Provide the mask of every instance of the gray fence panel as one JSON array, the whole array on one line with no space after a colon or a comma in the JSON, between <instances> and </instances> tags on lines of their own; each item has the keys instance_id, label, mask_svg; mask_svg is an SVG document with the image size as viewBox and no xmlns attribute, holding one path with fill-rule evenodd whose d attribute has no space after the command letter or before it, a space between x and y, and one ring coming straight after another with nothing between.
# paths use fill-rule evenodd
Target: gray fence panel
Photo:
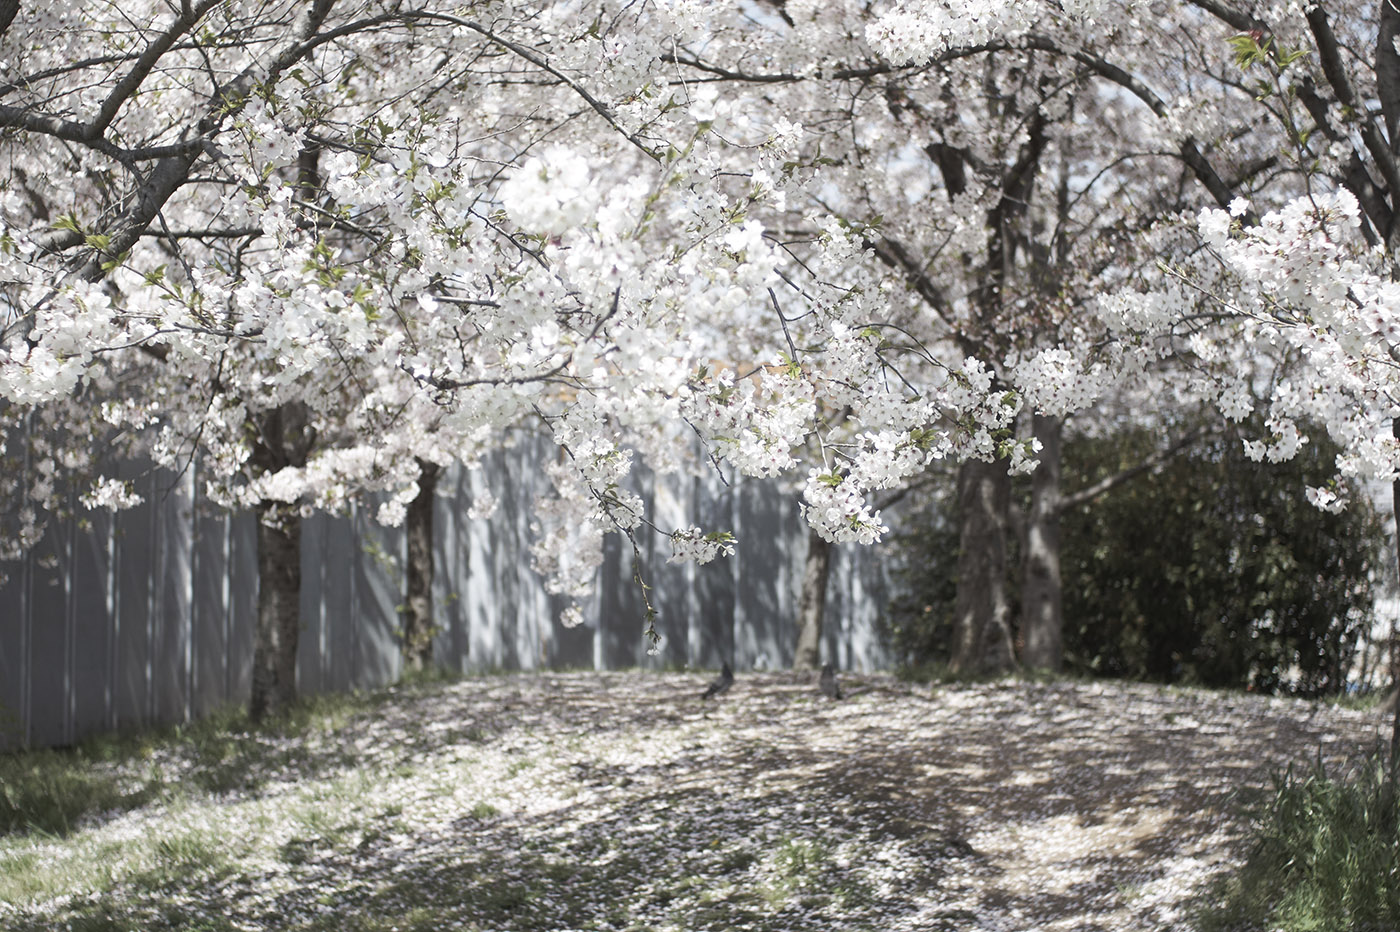
<instances>
[{"instance_id":1,"label":"gray fence panel","mask_svg":"<svg viewBox=\"0 0 1400 932\"><path fill-rule=\"evenodd\" d=\"M506 581L501 577L492 557L501 550L502 526L511 519L512 503L500 502L490 522L471 522L464 513L458 515L465 544L459 558L468 568L468 577L456 587L464 601L465 636L469 663L466 669L477 670L499 669L503 663L496 645L499 637L500 617L506 611L502 591ZM472 489L479 495L487 492L487 485L479 472L472 472Z\"/></svg>"},{"instance_id":2,"label":"gray fence panel","mask_svg":"<svg viewBox=\"0 0 1400 932\"><path fill-rule=\"evenodd\" d=\"M158 500L154 576L150 585L156 596L158 666L153 675L155 702L152 720L159 722L185 721L190 717L192 638L192 535L193 501L192 470L179 477L159 473L153 479Z\"/></svg>"},{"instance_id":3,"label":"gray fence panel","mask_svg":"<svg viewBox=\"0 0 1400 932\"><path fill-rule=\"evenodd\" d=\"M112 672L115 648L110 599L112 589L110 575L113 542L112 535L113 515L99 511L87 517L81 530L74 540L73 580L69 620L72 652L72 732L75 737L109 729L112 722Z\"/></svg>"},{"instance_id":4,"label":"gray fence panel","mask_svg":"<svg viewBox=\"0 0 1400 932\"><path fill-rule=\"evenodd\" d=\"M150 711L147 688L152 657L149 626L152 616L149 586L151 575L148 567L152 543L150 532L154 505L148 501L115 515L116 606L114 713L116 727L127 727L149 719Z\"/></svg>"},{"instance_id":5,"label":"gray fence panel","mask_svg":"<svg viewBox=\"0 0 1400 932\"><path fill-rule=\"evenodd\" d=\"M472 470L450 470L440 476L434 506L434 576L432 592L435 616L439 630L434 642L435 659L447 669L465 673L472 661L469 606L473 604L473 587L481 585L474 577L471 556L474 523L465 514L472 500Z\"/></svg>"},{"instance_id":6,"label":"gray fence panel","mask_svg":"<svg viewBox=\"0 0 1400 932\"><path fill-rule=\"evenodd\" d=\"M737 581L741 561L736 557L720 558L703 565L694 565L690 575L694 596L695 612L688 631L686 654L682 662L694 667L717 669L724 661L732 661L735 655L734 623L737 603ZM735 486L724 484L720 476L706 468L694 479L691 497L694 520L703 528L737 530L736 504L738 500Z\"/></svg>"},{"instance_id":7,"label":"gray fence panel","mask_svg":"<svg viewBox=\"0 0 1400 932\"><path fill-rule=\"evenodd\" d=\"M227 668L230 658L229 635L228 577L229 518L208 508L198 508L193 515L191 571L192 577L192 616L194 623L191 708L194 717L202 717L229 701Z\"/></svg>"},{"instance_id":8,"label":"gray fence panel","mask_svg":"<svg viewBox=\"0 0 1400 932\"><path fill-rule=\"evenodd\" d=\"M340 516L326 523L321 558L321 578L324 595L319 608L319 634L320 676L318 690L346 690L361 682L358 666L359 640L356 622L359 592L353 569L357 561L368 560L370 556L357 546L359 540L354 517Z\"/></svg>"},{"instance_id":9,"label":"gray fence panel","mask_svg":"<svg viewBox=\"0 0 1400 932\"><path fill-rule=\"evenodd\" d=\"M323 688L323 662L328 660L324 649L327 638L324 615L327 586L325 576L330 569L326 556L327 525L334 520L330 515L316 514L302 520L300 528L300 554L302 573L299 602L300 624L298 637L297 676L298 688L308 693L320 692ZM329 588L333 590L338 583L349 581L332 581Z\"/></svg>"},{"instance_id":10,"label":"gray fence panel","mask_svg":"<svg viewBox=\"0 0 1400 932\"><path fill-rule=\"evenodd\" d=\"M24 744L27 715L28 672L28 638L29 616L27 601L29 560L3 564L4 581L0 583L0 747Z\"/></svg>"},{"instance_id":11,"label":"gray fence panel","mask_svg":"<svg viewBox=\"0 0 1400 932\"><path fill-rule=\"evenodd\" d=\"M253 642L255 633L257 606L257 517L250 512L229 517L229 569L227 577L229 613L227 624L229 651L225 696L228 701L243 701L251 692Z\"/></svg>"},{"instance_id":12,"label":"gray fence panel","mask_svg":"<svg viewBox=\"0 0 1400 932\"><path fill-rule=\"evenodd\" d=\"M358 508L346 529L348 548L346 552L351 575L346 587L353 589L353 611L334 619L342 641L352 645L355 650L352 677L355 685L378 685L391 682L399 676L401 670L399 606L403 603L402 573L388 572L379 559L370 558L370 553L389 555L389 565L402 567L406 543L402 530L380 526L367 509Z\"/></svg>"},{"instance_id":13,"label":"gray fence panel","mask_svg":"<svg viewBox=\"0 0 1400 932\"><path fill-rule=\"evenodd\" d=\"M68 560L68 543L73 531L66 521L57 523L33 551L31 568L29 651L26 659L30 667L28 702L29 718L28 730L30 742L41 740L38 736L51 736L45 743L68 744L72 739L67 712L71 694L71 658L69 654L66 589L71 583L71 567Z\"/></svg>"},{"instance_id":14,"label":"gray fence panel","mask_svg":"<svg viewBox=\"0 0 1400 932\"><path fill-rule=\"evenodd\" d=\"M637 666L645 652L640 643L644 610L632 577L633 554L626 541L615 534L604 539L601 573L604 580L627 580L629 585L605 586L600 589L598 613L595 620L602 644L602 665L606 670Z\"/></svg>"},{"instance_id":15,"label":"gray fence panel","mask_svg":"<svg viewBox=\"0 0 1400 932\"><path fill-rule=\"evenodd\" d=\"M882 668L891 663L884 633L884 614L894 589L876 549L854 545L841 545L833 548L828 585L824 631L824 659L830 659L842 669L870 670Z\"/></svg>"},{"instance_id":16,"label":"gray fence panel","mask_svg":"<svg viewBox=\"0 0 1400 932\"><path fill-rule=\"evenodd\" d=\"M734 662L739 666L784 667L790 665L794 646L791 607L800 576L794 567L800 547L779 546L776 541L800 541L806 538L798 517L796 495L776 493L771 484L746 481L738 485L739 538L735 556L738 597L734 614L735 649Z\"/></svg>"},{"instance_id":17,"label":"gray fence panel","mask_svg":"<svg viewBox=\"0 0 1400 932\"><path fill-rule=\"evenodd\" d=\"M686 564L670 563L671 547L666 536L642 524L635 532L644 556L646 583L652 587L648 595L657 614L655 625L662 637L661 652L655 655L642 654L641 665L653 668L684 662L691 618L691 603ZM684 494L694 480L685 476L658 477L644 466L638 469L638 484L647 517L663 531L685 526L689 521L682 503L688 496ZM640 616L621 616L612 620L636 641L645 624Z\"/></svg>"},{"instance_id":18,"label":"gray fence panel","mask_svg":"<svg viewBox=\"0 0 1400 932\"><path fill-rule=\"evenodd\" d=\"M473 667L492 669L532 669L535 655L532 649L530 629L535 621L528 613L531 607L528 588L537 588L538 582L525 576L530 571L528 551L531 489L530 475L525 471L536 467L534 451L523 444L510 451L493 457L500 465L492 472L498 488L492 490L499 503L494 516L485 529L486 547L475 549L473 564L485 571L478 577L492 597L483 604L473 627L472 655L479 660Z\"/></svg>"},{"instance_id":19,"label":"gray fence panel","mask_svg":"<svg viewBox=\"0 0 1400 932\"><path fill-rule=\"evenodd\" d=\"M586 625L569 629L558 620L569 600L548 594L529 563L533 498L551 492L543 466L559 453L546 441L531 441L491 455L478 471L448 469L441 478L435 509L437 660L459 671L584 667L780 665L791 661L797 591L806 536L794 494L770 482L739 480L729 487L707 466L688 476L658 478L641 468L634 482L658 528L695 524L737 532L738 554L704 566L669 564L670 542L647 527L636 532L664 646L659 656L648 657L643 604L634 576L632 545L609 535L594 595L582 600ZM45 540L0 582L0 747L65 744L98 730L181 720L248 697L257 590L256 519L252 514L227 515L192 499L198 476L152 475L135 465L125 471L146 497L144 504L115 515L87 515L54 524ZM376 686L400 675L398 606L402 603L404 532L375 525L371 504L339 517L316 516L303 525L302 638L298 661L302 692ZM836 548L833 559L824 649L843 669L881 666L887 661L877 627L889 585L876 554L864 548ZM472 520L466 511L488 488L500 504L490 520Z\"/></svg>"}]
</instances>

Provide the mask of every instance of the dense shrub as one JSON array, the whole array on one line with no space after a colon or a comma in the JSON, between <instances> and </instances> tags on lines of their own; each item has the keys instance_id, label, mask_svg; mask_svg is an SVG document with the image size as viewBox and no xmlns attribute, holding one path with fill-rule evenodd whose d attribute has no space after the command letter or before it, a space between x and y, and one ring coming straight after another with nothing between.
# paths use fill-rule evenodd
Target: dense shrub
<instances>
[{"instance_id":1,"label":"dense shrub","mask_svg":"<svg viewBox=\"0 0 1400 932\"><path fill-rule=\"evenodd\" d=\"M1338 515L1320 511L1305 501L1303 486L1323 484L1334 469L1336 448L1323 439L1306 445L1294 460L1278 464L1256 463L1245 457L1239 437L1218 433L1152 472L1063 515L1066 667L1072 670L1169 682L1180 681L1314 695L1343 691L1358 637L1370 626L1373 582L1384 532L1373 508L1363 498ZM1066 444L1065 471L1070 487L1091 483L1143 460L1158 442L1151 433L1140 431Z\"/></svg>"},{"instance_id":2,"label":"dense shrub","mask_svg":"<svg viewBox=\"0 0 1400 932\"><path fill-rule=\"evenodd\" d=\"M1343 690L1360 634L1369 628L1375 576L1385 532L1371 504L1361 499L1340 515L1321 512L1305 501L1303 485L1322 485L1334 470L1335 448L1322 439L1306 445L1294 461L1275 464L1248 461L1237 434L1217 432L1152 472L1143 474L1062 515L1065 666L1070 672L1316 695ZM945 661L952 622L959 540L950 482L905 522L896 553L904 592L891 606L889 631L893 648L909 664ZM1067 494L1142 462L1161 442L1152 431L1130 430L1102 437L1070 437L1065 444L1063 485Z\"/></svg>"}]
</instances>

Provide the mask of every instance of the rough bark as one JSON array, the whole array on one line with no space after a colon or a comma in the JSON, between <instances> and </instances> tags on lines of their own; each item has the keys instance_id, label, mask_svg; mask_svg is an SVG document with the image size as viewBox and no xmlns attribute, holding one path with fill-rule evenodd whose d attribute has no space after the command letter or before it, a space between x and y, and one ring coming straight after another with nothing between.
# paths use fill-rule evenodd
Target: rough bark
<instances>
[{"instance_id":1,"label":"rough bark","mask_svg":"<svg viewBox=\"0 0 1400 932\"><path fill-rule=\"evenodd\" d=\"M960 530L957 589L950 669L956 675L1000 674L1015 668L1011 629L1011 611L1007 583L1006 539L1010 496L1010 480L1005 459L990 463L972 458L961 465L958 475L958 495Z\"/></svg>"},{"instance_id":2,"label":"rough bark","mask_svg":"<svg viewBox=\"0 0 1400 932\"><path fill-rule=\"evenodd\" d=\"M403 616L402 657L405 671L421 671L432 664L432 641L437 631L433 616L432 584L434 571L432 551L433 539L433 501L440 468L437 464L420 459L419 493L408 507L406 518L407 554L406 577L406 602Z\"/></svg>"},{"instance_id":3,"label":"rough bark","mask_svg":"<svg viewBox=\"0 0 1400 932\"><path fill-rule=\"evenodd\" d=\"M799 628L793 669L816 670L820 665L820 647L824 617L825 599L829 574L831 545L814 530L808 529L808 550L805 562L798 609Z\"/></svg>"},{"instance_id":4,"label":"rough bark","mask_svg":"<svg viewBox=\"0 0 1400 932\"><path fill-rule=\"evenodd\" d=\"M259 580L258 614L255 630L253 671L249 713L254 722L283 710L296 699L296 662L300 620L300 519L275 503L265 502L259 507L258 554ZM254 418L255 435L249 465L255 474L266 475L290 466L304 467L316 436L304 403L289 403Z\"/></svg>"},{"instance_id":5,"label":"rough bark","mask_svg":"<svg viewBox=\"0 0 1400 932\"><path fill-rule=\"evenodd\" d=\"M1400 10L1392 0L1383 0L1379 5L1379 28L1375 62L1377 90L1391 152L1400 156L1400 56L1395 47L1395 40L1400 34Z\"/></svg>"},{"instance_id":6,"label":"rough bark","mask_svg":"<svg viewBox=\"0 0 1400 932\"><path fill-rule=\"evenodd\" d=\"M1392 782L1400 781L1400 700L1393 702L1392 717L1392 730L1390 752L1391 774ZM1400 693L1400 640L1396 636L1395 623L1393 619L1390 642L1391 659L1392 687ZM1397 561L1400 562L1400 478L1392 484L1392 499L1395 528L1397 536ZM1400 439L1400 418L1394 418L1392 422L1392 432L1396 439Z\"/></svg>"},{"instance_id":7,"label":"rough bark","mask_svg":"<svg viewBox=\"0 0 1400 932\"><path fill-rule=\"evenodd\" d=\"M1037 470L1032 473L1030 510L1027 516L1023 563L1021 619L1022 663L1026 668L1059 671L1062 667L1062 639L1063 623L1061 569L1060 499L1062 418L1034 415L1033 434L1042 443Z\"/></svg>"},{"instance_id":8,"label":"rough bark","mask_svg":"<svg viewBox=\"0 0 1400 932\"><path fill-rule=\"evenodd\" d=\"M259 588L249 715L255 722L285 709L296 700L296 662L299 631L300 567L300 518L290 517L277 521L266 507L259 510L258 541Z\"/></svg>"},{"instance_id":9,"label":"rough bark","mask_svg":"<svg viewBox=\"0 0 1400 932\"><path fill-rule=\"evenodd\" d=\"M19 10L19 0L0 0L0 36L3 36L10 26L15 18Z\"/></svg>"}]
</instances>

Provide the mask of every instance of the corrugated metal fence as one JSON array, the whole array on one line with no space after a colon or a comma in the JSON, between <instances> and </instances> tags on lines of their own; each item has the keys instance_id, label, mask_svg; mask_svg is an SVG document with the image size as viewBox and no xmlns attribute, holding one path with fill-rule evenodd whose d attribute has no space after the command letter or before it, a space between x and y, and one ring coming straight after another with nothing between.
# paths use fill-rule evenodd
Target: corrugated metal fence
<instances>
[{"instance_id":1,"label":"corrugated metal fence","mask_svg":"<svg viewBox=\"0 0 1400 932\"><path fill-rule=\"evenodd\" d=\"M117 514L90 512L51 527L44 541L20 563L5 565L8 579L0 588L0 747L65 745L93 732L192 719L248 696L257 587L255 518L216 511L194 493L199 481L193 468L182 476L138 474L144 504ZM630 545L610 536L584 625L568 630L556 620L565 603L547 594L528 562L530 501L548 486L542 467L551 445L521 444L493 456L480 471L448 470L440 479L435 509L435 610L441 632L433 646L438 663L458 671L524 670L548 667L716 666L731 657L739 668L785 666L792 657L796 598L806 538L795 495L770 482L742 481L726 487L711 474L658 480L642 471L637 487L659 526L698 522L739 534L737 555L702 567L665 563L670 547L659 535L640 541L664 647L656 658L647 655ZM305 693L383 685L400 675L397 610L402 598L403 533L376 525L363 508L352 508L347 515L314 517L303 525L299 688ZM833 559L825 650L843 668L873 668L887 661L877 630L888 586L875 555L864 549L837 548ZM500 504L490 520L469 520L466 510L487 485Z\"/></svg>"}]
</instances>

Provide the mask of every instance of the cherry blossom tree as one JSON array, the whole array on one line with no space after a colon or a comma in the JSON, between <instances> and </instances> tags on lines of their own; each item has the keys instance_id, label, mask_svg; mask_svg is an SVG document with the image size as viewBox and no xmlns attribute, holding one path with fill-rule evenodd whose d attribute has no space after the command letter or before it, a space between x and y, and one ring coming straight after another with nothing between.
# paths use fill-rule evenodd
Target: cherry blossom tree
<instances>
[{"instance_id":1,"label":"cherry blossom tree","mask_svg":"<svg viewBox=\"0 0 1400 932\"><path fill-rule=\"evenodd\" d=\"M1219 132L1233 134L1233 144L1276 153L1276 168L1248 187L1226 181L1211 190L1217 205L1192 215L1175 231L1163 231L1162 270L1156 281L1104 298L1099 315L1116 331L1141 339L1172 339L1189 343L1199 364L1195 371L1226 417L1239 421L1262 404L1268 435L1245 441L1250 457L1278 461L1293 457L1312 429L1325 430L1341 449L1334 481L1306 489L1308 499L1325 510L1344 507L1348 496L1379 482L1389 483L1400 504L1400 395L1396 391L1397 333L1394 318L1396 267L1397 126L1400 119L1400 59L1394 44L1400 16L1388 3L1230 4L1211 1L1192 4L1196 16L1174 27L1178 45L1192 53L1192 67L1217 111L1228 105L1237 116ZM1286 371L1257 364L1271 356L1288 361ZM1400 752L1400 722L1397 717L1391 748Z\"/></svg>"},{"instance_id":2,"label":"cherry blossom tree","mask_svg":"<svg viewBox=\"0 0 1400 932\"><path fill-rule=\"evenodd\" d=\"M8 99L0 113L14 155L5 202L6 311L0 365L7 416L22 428L78 399L161 465L177 466L199 456L214 502L259 510L261 579L253 711L285 705L294 692L298 519L311 507L338 507L355 493L389 491L381 518L399 520L427 463L473 458L487 436L540 409L541 388L556 380L586 387L586 360L618 349L604 325L618 310L622 259L576 250L590 294L573 289L545 258L550 225L601 205L568 186L586 162L557 144L540 159L525 156L546 137L562 138L581 105L645 162L660 163L659 144L621 126L615 112L530 48L550 44L549 28L586 38L589 25L566 14L538 24L497 9L486 23L399 4L207 4L134 8L99 3L65 12L24 10L6 30ZM30 475L81 465L82 432L69 430L73 450L44 452ZM614 197L614 223L644 200L651 190L633 185ZM36 539L45 508L16 510L20 542ZM101 478L89 498L97 504L130 504L127 491ZM11 493L58 511L53 483L41 482ZM537 227L530 237L505 229L504 201ZM595 35L578 54L600 58L604 43ZM600 274L616 278L596 305Z\"/></svg>"},{"instance_id":3,"label":"cherry blossom tree","mask_svg":"<svg viewBox=\"0 0 1400 932\"><path fill-rule=\"evenodd\" d=\"M259 512L261 579L253 712L280 708L294 693L297 521L312 508L335 508L368 491L388 493L380 518L397 523L431 463L468 460L522 420L545 425L567 456L552 473L559 496L541 505L537 564L561 592L589 585L604 531L637 532L644 515L624 483L636 449L664 467L697 428L738 468L765 475L790 465L789 449L808 432L813 385L793 366L775 365L782 327L752 321L778 285L776 250L744 212L767 195L759 166L777 152L695 150L705 122L662 95L660 47L704 28L701 8L679 2L652 13L552 7L535 16L487 4L469 10L390 4L94 3L62 11L22 9L4 34L7 83L0 118L13 159L5 183L0 381L8 424L29 431L76 404L162 467L200 461L212 501ZM14 502L18 541L31 542L61 505L48 479L9 487ZM66 434L41 437L31 477L92 465L75 418ZM726 548L724 535L683 528L672 535L679 555L705 559ZM99 475L87 499L97 505L131 504L130 491ZM757 360L741 373L708 368L708 359ZM850 289L820 285L811 300L845 301Z\"/></svg>"},{"instance_id":4,"label":"cherry blossom tree","mask_svg":"<svg viewBox=\"0 0 1400 932\"><path fill-rule=\"evenodd\" d=\"M962 554L956 668L1003 670L1014 664L1005 546L1009 528L1009 473L1050 461L1034 482L1022 619L1026 663L1054 667L1059 619L1054 539L1057 440L1062 419L1161 358L1157 346L1116 339L1089 310L1100 292L1117 288L1136 265L1156 258L1134 244L1141 229L1208 199L1229 202L1215 159L1246 181L1270 164L1194 134L1207 120L1163 101L1163 94L1189 91L1197 75L1155 50L1142 11L1132 4L1019 5L952 16L939 4L905 4L873 12L864 5L785 4L779 16L717 25L702 46L678 47L670 56L693 75L695 97L714 96L720 121L732 110L776 109L800 145L772 174L780 197L766 206L779 215L763 221L794 257L834 221L859 245L860 273L844 276L865 295L882 294L887 302L850 319L864 346L846 355L868 361L849 410L831 429L815 478L849 502L865 501L867 491L905 482L938 456L959 460ZM794 355L819 378L825 361L806 347L840 345L826 333L804 330L794 338ZM1147 78L1130 74L1105 55L1152 62ZM825 384L815 394L820 404L843 396ZM825 53L817 68L801 57L815 47ZM823 493L809 484L809 502ZM1031 429L1017 438L1018 420Z\"/></svg>"},{"instance_id":5,"label":"cherry blossom tree","mask_svg":"<svg viewBox=\"0 0 1400 932\"><path fill-rule=\"evenodd\" d=\"M494 3L154 0L120 5L95 0L69 8L0 7L0 130L11 159L0 189L0 401L8 434L29 436L28 468L1 488L19 547L31 545L63 503L54 476L73 475L92 506L122 506L132 497L93 454L92 436L174 469L197 459L213 502L259 512L262 581L254 710L273 711L294 695L297 520L375 494L385 523L423 516L437 468L476 458L522 426L547 432L561 451L549 472L556 493L537 504L535 562L554 592L582 595L592 583L605 533L668 535L678 559L709 560L732 549L724 528L657 528L626 484L633 465L805 476L804 515L823 541L875 542L886 529L871 496L905 485L941 459L957 463L963 534L956 667L999 670L1015 664L1006 568L1010 476L1045 459L1029 520L1024 662L1052 666L1058 613L1053 560L1057 440L1063 419L1172 356L1186 359L1228 416L1247 404L1249 372L1268 372L1272 344L1313 358L1311 376L1274 383L1265 456L1287 456L1304 414L1325 424L1347 451L1342 475L1394 478L1396 441L1375 427L1391 416L1389 319L1394 185L1393 25L1386 7L1232 8L1207 0L1164 12L1129 0L858 4L546 4L528 11ZM406 649L423 658L426 575L413 571ZM431 536L417 525L414 566ZM1340 488L1309 493L1330 506Z\"/></svg>"}]
</instances>

